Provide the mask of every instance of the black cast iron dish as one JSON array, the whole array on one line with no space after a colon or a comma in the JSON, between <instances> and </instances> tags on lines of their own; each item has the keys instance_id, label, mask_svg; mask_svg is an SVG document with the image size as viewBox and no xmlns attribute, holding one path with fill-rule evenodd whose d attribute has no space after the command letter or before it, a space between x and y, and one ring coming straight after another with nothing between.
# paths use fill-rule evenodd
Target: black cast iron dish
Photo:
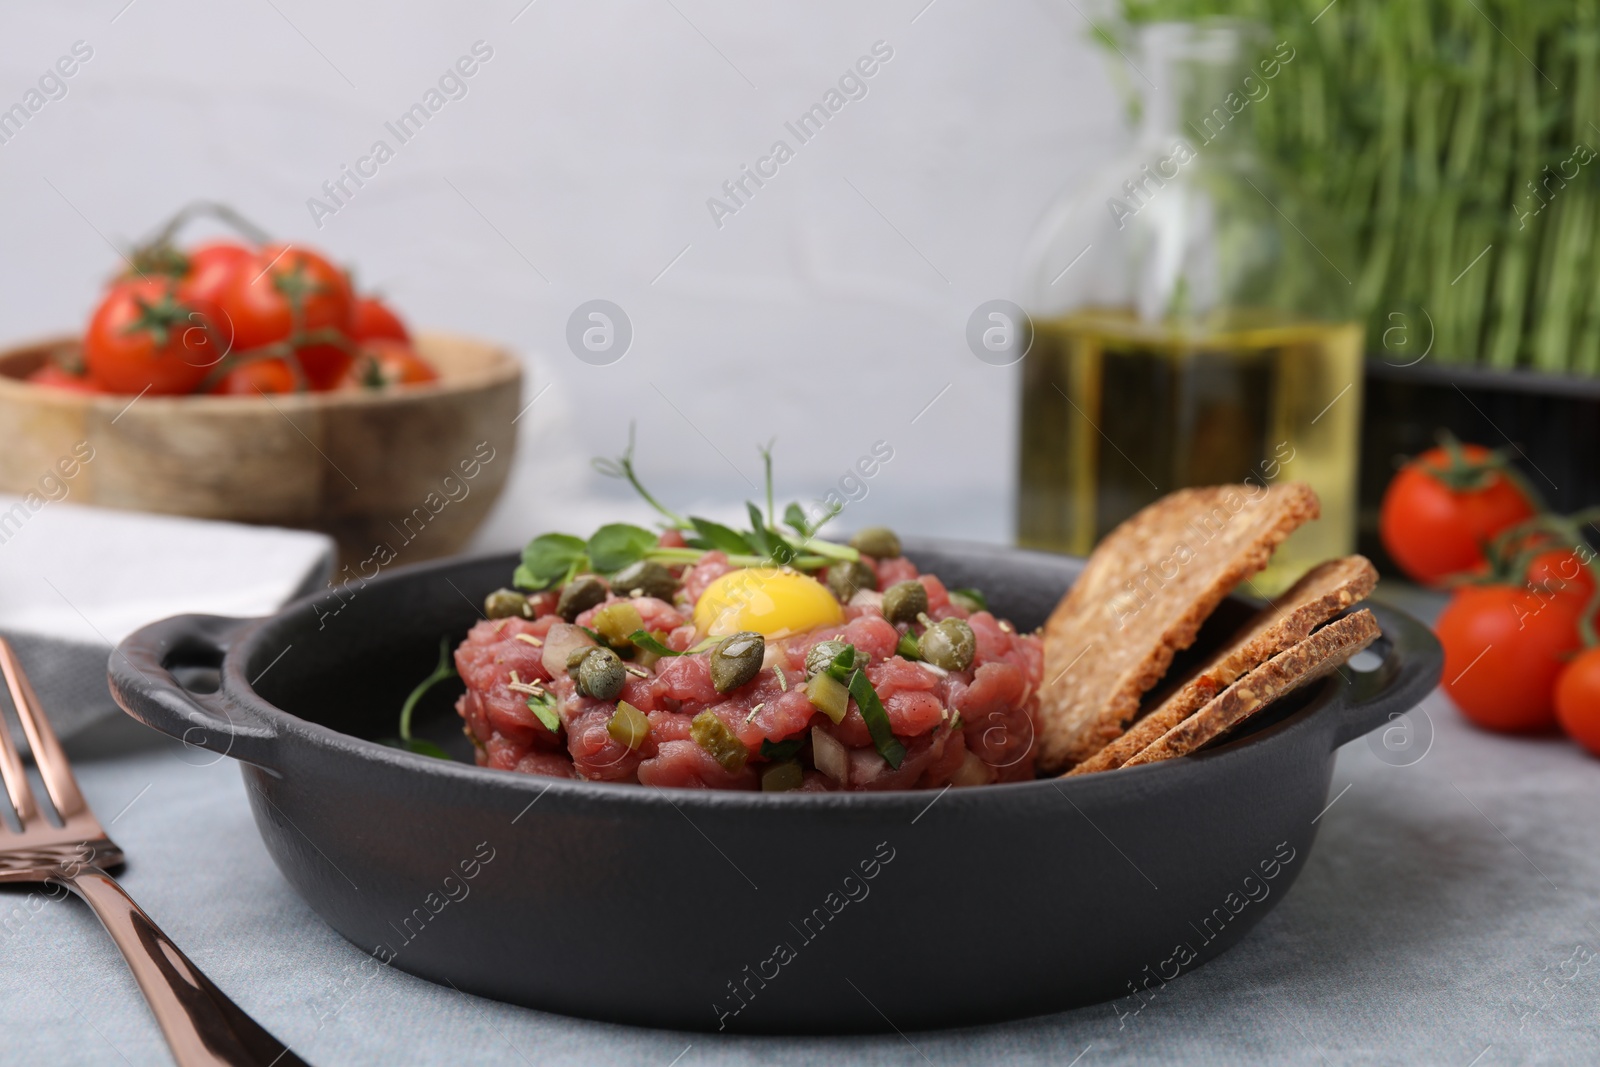
<instances>
[{"instance_id":1,"label":"black cast iron dish","mask_svg":"<svg viewBox=\"0 0 1600 1067\"><path fill-rule=\"evenodd\" d=\"M170 618L128 637L110 663L112 694L132 716L170 735L239 760L260 834L285 877L336 930L381 961L476 994L569 1014L654 1026L768 1032L911 1030L1005 1020L1123 996L1158 972L1168 979L1232 946L1276 902L1304 866L1328 790L1335 748L1411 707L1436 684L1442 656L1430 632L1406 615L1379 604L1381 668L1331 677L1256 718L1248 732L1194 757L1080 778L931 792L801 795L664 790L517 775L423 757L362 739L393 735L398 704L435 661L441 633L456 642L478 617L474 604L505 581L516 561L511 556L423 565L379 577L355 591L303 599L269 619ZM981 586L999 614L1028 629L1040 623L1078 572L1082 561L1025 551L924 541L907 554L953 586ZM469 751L450 706L459 684L437 687L423 709L439 740ZM1236 599L1219 608L1220 626L1238 622L1249 607ZM1240 901L1270 879L1270 895L1241 908ZM220 691L194 682L220 667Z\"/></svg>"}]
</instances>

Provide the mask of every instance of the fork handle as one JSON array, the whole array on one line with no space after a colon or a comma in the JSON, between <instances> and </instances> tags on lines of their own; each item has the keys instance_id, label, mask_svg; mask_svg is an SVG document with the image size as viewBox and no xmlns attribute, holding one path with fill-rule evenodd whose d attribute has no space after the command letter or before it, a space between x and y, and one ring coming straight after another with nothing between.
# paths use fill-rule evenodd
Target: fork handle
<instances>
[{"instance_id":1,"label":"fork handle","mask_svg":"<svg viewBox=\"0 0 1600 1067\"><path fill-rule=\"evenodd\" d=\"M179 1067L220 1064L259 1067L305 1067L304 1062L229 999L173 943L110 874L94 866L82 866L75 874L55 879L89 904L121 951L154 1013Z\"/></svg>"}]
</instances>

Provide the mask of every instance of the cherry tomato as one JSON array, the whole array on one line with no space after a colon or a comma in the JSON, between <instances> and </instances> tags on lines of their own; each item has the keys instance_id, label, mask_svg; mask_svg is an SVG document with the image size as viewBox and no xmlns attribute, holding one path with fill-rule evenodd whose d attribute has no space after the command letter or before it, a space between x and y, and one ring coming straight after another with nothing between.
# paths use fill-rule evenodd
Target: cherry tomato
<instances>
[{"instance_id":1,"label":"cherry tomato","mask_svg":"<svg viewBox=\"0 0 1600 1067\"><path fill-rule=\"evenodd\" d=\"M155 278L117 283L110 288L90 320L84 339L84 354L88 377L109 392L122 393L183 394L194 390L223 355L212 335L220 317L214 303L188 298L171 278Z\"/></svg>"},{"instance_id":2,"label":"cherry tomato","mask_svg":"<svg viewBox=\"0 0 1600 1067\"><path fill-rule=\"evenodd\" d=\"M1433 449L1414 459L1394 477L1386 491L1380 510L1380 535L1387 552L1409 577L1427 585L1485 564L1482 545L1497 533L1535 514L1535 509L1521 489L1501 472L1486 465L1492 454L1480 445L1464 445L1460 448L1468 464L1481 469L1468 488L1453 488L1436 472L1451 465L1450 454L1443 448Z\"/></svg>"},{"instance_id":3,"label":"cherry tomato","mask_svg":"<svg viewBox=\"0 0 1600 1067\"><path fill-rule=\"evenodd\" d=\"M1571 737L1591 753L1600 756L1600 648L1591 648L1572 661L1562 673L1557 683L1555 694L1556 715L1563 730Z\"/></svg>"},{"instance_id":4,"label":"cherry tomato","mask_svg":"<svg viewBox=\"0 0 1600 1067\"><path fill-rule=\"evenodd\" d=\"M101 391L95 383L85 376L74 374L50 360L28 375L27 380L35 384L81 393L97 393Z\"/></svg>"},{"instance_id":5,"label":"cherry tomato","mask_svg":"<svg viewBox=\"0 0 1600 1067\"><path fill-rule=\"evenodd\" d=\"M378 340L365 343L362 347L362 356L351 369L345 381L344 385L376 389L397 385L414 385L437 381L439 376L435 368L418 354L410 344L389 340Z\"/></svg>"},{"instance_id":6,"label":"cherry tomato","mask_svg":"<svg viewBox=\"0 0 1600 1067\"><path fill-rule=\"evenodd\" d=\"M187 253L188 270L184 280L186 293L197 298L218 301L239 265L251 259L254 252L248 247L231 241L217 241L204 244ZM229 331L224 327L222 336L226 337Z\"/></svg>"},{"instance_id":7,"label":"cherry tomato","mask_svg":"<svg viewBox=\"0 0 1600 1067\"><path fill-rule=\"evenodd\" d=\"M411 339L408 331L401 319L386 304L374 297L362 297L355 302L352 336L357 341L367 341L381 339L390 339L409 343Z\"/></svg>"},{"instance_id":8,"label":"cherry tomato","mask_svg":"<svg viewBox=\"0 0 1600 1067\"><path fill-rule=\"evenodd\" d=\"M1582 553L1570 548L1559 548L1541 553L1530 562L1526 576L1528 584L1536 590L1549 592L1576 599L1580 605L1586 605L1595 591L1594 575L1584 561L1593 556L1592 552L1586 551Z\"/></svg>"},{"instance_id":9,"label":"cherry tomato","mask_svg":"<svg viewBox=\"0 0 1600 1067\"><path fill-rule=\"evenodd\" d=\"M255 396L262 394L280 394L296 392L297 384L293 370L285 360L277 358L265 358L243 363L220 380L209 392L216 395Z\"/></svg>"},{"instance_id":10,"label":"cherry tomato","mask_svg":"<svg viewBox=\"0 0 1600 1067\"><path fill-rule=\"evenodd\" d=\"M232 328L232 352L243 352L288 338L294 324L304 331L332 330L348 338L354 300L346 275L322 256L294 245L267 245L237 267L218 301ZM343 376L353 357L344 345L329 341L302 345L297 351L312 389L330 389ZM297 324L293 308L298 303L300 312Z\"/></svg>"},{"instance_id":11,"label":"cherry tomato","mask_svg":"<svg viewBox=\"0 0 1600 1067\"><path fill-rule=\"evenodd\" d=\"M1499 584L1459 588L1440 615L1434 628L1444 648L1443 686L1466 717L1483 728L1514 732L1534 731L1554 726L1553 698L1556 681L1571 654L1582 647L1578 627L1582 606L1573 597L1541 596L1526 589Z\"/></svg>"}]
</instances>

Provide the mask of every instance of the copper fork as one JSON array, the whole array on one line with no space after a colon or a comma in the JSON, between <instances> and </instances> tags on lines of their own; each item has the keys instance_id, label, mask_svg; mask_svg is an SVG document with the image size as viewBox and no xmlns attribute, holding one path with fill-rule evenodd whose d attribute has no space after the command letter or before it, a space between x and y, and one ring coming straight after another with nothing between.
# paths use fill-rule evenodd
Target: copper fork
<instances>
[{"instance_id":1,"label":"copper fork","mask_svg":"<svg viewBox=\"0 0 1600 1067\"><path fill-rule=\"evenodd\" d=\"M15 834L0 817L0 883L43 883L65 887L89 905L120 949L148 1002L180 1067L220 1064L289 1067L306 1064L230 1000L173 943L105 870L123 865L125 855L106 835L79 791L63 749L9 643L0 636L0 667L56 819L50 819L33 793L8 723L0 713L0 774L21 831Z\"/></svg>"}]
</instances>

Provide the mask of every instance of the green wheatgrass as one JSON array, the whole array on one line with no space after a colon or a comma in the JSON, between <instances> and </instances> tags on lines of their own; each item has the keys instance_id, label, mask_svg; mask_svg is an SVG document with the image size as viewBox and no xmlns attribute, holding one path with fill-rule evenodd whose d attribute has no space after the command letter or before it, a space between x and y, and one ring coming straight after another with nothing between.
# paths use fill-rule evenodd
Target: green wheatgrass
<instances>
[{"instance_id":1,"label":"green wheatgrass","mask_svg":"<svg viewBox=\"0 0 1600 1067\"><path fill-rule=\"evenodd\" d=\"M1600 0L1338 0L1120 0L1124 23L1100 25L1098 35L1131 53L1131 28L1144 23L1221 16L1262 22L1297 51L1267 97L1252 105L1260 150L1294 175L1299 186L1354 236L1360 260L1349 274L1374 347L1399 311L1424 338L1423 308L1434 326L1432 360L1583 375L1600 374L1600 160L1569 162L1578 144L1600 153ZM1546 197L1536 200L1530 182Z\"/></svg>"}]
</instances>

